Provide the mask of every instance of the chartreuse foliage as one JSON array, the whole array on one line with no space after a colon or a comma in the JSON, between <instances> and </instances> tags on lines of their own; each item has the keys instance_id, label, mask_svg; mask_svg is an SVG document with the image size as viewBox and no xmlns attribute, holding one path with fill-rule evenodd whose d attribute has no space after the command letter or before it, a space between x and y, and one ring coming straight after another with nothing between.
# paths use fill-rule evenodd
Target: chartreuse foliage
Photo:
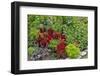
<instances>
[{"instance_id":1,"label":"chartreuse foliage","mask_svg":"<svg viewBox=\"0 0 100 76\"><path fill-rule=\"evenodd\" d=\"M69 44L65 49L66 53L69 58L77 58L80 54L80 49L73 44Z\"/></svg>"},{"instance_id":2,"label":"chartreuse foliage","mask_svg":"<svg viewBox=\"0 0 100 76\"><path fill-rule=\"evenodd\" d=\"M28 49L28 53L30 57L31 57L33 53L36 49L36 47L29 47Z\"/></svg>"}]
</instances>

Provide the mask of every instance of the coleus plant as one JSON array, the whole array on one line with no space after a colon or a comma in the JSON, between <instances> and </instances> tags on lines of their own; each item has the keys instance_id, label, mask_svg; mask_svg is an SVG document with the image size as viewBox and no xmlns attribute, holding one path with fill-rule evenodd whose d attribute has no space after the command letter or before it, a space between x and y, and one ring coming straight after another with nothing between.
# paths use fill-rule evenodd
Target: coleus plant
<instances>
[{"instance_id":1,"label":"coleus plant","mask_svg":"<svg viewBox=\"0 0 100 76\"><path fill-rule=\"evenodd\" d=\"M58 32L54 31L53 34L53 38L55 39L59 39L61 36L62 35Z\"/></svg>"},{"instance_id":2,"label":"coleus plant","mask_svg":"<svg viewBox=\"0 0 100 76\"><path fill-rule=\"evenodd\" d=\"M64 56L65 50L66 45L64 39L61 39L56 48L56 50L58 57Z\"/></svg>"},{"instance_id":3,"label":"coleus plant","mask_svg":"<svg viewBox=\"0 0 100 76\"><path fill-rule=\"evenodd\" d=\"M47 32L43 32L41 33L40 31L38 39L38 43L41 48L41 46L44 47L49 46L51 48L55 49L58 56L63 56L66 45L65 42L66 38L65 35L55 31L51 28L49 28Z\"/></svg>"},{"instance_id":4,"label":"coleus plant","mask_svg":"<svg viewBox=\"0 0 100 76\"><path fill-rule=\"evenodd\" d=\"M52 39L49 44L49 47L53 49L55 49L59 41L60 40L54 39Z\"/></svg>"},{"instance_id":5,"label":"coleus plant","mask_svg":"<svg viewBox=\"0 0 100 76\"><path fill-rule=\"evenodd\" d=\"M37 42L40 48L41 47L46 47L47 46L49 41L47 40L49 39L44 36L44 33L41 33L38 38L37 41Z\"/></svg>"},{"instance_id":6,"label":"coleus plant","mask_svg":"<svg viewBox=\"0 0 100 76\"><path fill-rule=\"evenodd\" d=\"M54 30L51 28L49 28L48 31L48 36L54 37L53 36Z\"/></svg>"}]
</instances>

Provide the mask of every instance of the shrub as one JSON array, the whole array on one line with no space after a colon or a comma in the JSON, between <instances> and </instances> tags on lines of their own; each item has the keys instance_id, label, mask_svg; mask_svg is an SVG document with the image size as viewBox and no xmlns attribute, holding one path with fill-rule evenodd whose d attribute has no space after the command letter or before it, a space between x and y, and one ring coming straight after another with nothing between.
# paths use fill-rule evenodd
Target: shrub
<instances>
[{"instance_id":1,"label":"shrub","mask_svg":"<svg viewBox=\"0 0 100 76\"><path fill-rule=\"evenodd\" d=\"M68 57L71 58L77 58L80 54L80 49L73 44L68 44L70 45L66 46L65 50Z\"/></svg>"}]
</instances>

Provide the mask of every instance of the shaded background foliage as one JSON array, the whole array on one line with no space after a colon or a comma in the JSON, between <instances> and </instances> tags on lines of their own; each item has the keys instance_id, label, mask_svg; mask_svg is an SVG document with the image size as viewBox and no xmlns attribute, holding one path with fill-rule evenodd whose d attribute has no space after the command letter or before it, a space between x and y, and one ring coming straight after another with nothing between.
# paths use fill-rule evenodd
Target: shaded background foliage
<instances>
[{"instance_id":1,"label":"shaded background foliage","mask_svg":"<svg viewBox=\"0 0 100 76\"><path fill-rule=\"evenodd\" d=\"M47 28L52 27L53 30L63 33L66 35L66 44L75 43L76 43L76 46L78 43L78 47L82 50L81 51L86 48L87 48L88 44L88 19L87 17L73 16L53 16L33 15L29 14L31 15L26 16L28 17L28 48L35 46L34 44L33 46L33 42L37 37L37 35L39 31L39 27L41 23L42 24Z\"/></svg>"}]
</instances>

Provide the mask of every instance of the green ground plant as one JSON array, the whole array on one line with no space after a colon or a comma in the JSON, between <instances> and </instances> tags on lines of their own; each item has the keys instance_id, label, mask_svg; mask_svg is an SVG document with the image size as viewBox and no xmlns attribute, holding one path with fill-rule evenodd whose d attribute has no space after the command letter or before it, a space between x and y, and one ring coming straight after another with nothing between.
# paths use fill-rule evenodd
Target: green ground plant
<instances>
[{"instance_id":1,"label":"green ground plant","mask_svg":"<svg viewBox=\"0 0 100 76\"><path fill-rule=\"evenodd\" d=\"M79 57L80 53L80 49L73 44L68 44L70 45L66 46L65 51L66 51L66 55L70 58L73 58L71 59Z\"/></svg>"}]
</instances>

